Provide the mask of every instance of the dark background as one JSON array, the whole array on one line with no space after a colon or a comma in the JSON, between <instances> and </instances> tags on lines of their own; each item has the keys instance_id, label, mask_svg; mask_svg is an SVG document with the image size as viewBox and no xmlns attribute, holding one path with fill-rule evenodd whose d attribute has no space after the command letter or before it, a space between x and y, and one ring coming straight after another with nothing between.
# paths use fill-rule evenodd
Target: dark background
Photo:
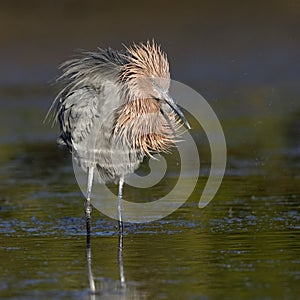
<instances>
[{"instance_id":1,"label":"dark background","mask_svg":"<svg viewBox=\"0 0 300 300\"><path fill-rule=\"evenodd\" d=\"M243 88L255 87L274 88L278 85L287 89L298 90L297 86L299 75L299 59L300 3L296 1L186 1L179 2L157 1L146 2L136 1L87 1L64 0L60 1L0 1L0 36L1 40L0 57L1 61L0 80L1 87L29 84L34 85L43 85L57 75L56 66L73 54L75 49L85 49L94 50L98 47L105 48L109 46L118 49L125 45L154 38L168 54L174 79L196 86L206 95L216 95L215 89L225 89L230 95Z\"/></svg>"}]
</instances>

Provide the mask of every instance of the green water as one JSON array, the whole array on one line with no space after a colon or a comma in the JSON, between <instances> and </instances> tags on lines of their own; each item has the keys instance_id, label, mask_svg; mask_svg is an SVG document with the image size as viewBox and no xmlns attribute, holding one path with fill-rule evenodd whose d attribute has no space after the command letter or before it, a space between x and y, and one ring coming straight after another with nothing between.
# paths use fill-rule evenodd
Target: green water
<instances>
[{"instance_id":1,"label":"green water","mask_svg":"<svg viewBox=\"0 0 300 300\"><path fill-rule=\"evenodd\" d=\"M131 299L296 299L300 293L299 282L300 277L299 202L299 140L294 138L299 132L298 116L288 111L283 113L275 108L266 116L259 116L246 113L234 119L224 117L223 126L228 144L228 160L226 172L221 188L212 202L205 209L199 209L197 205L201 191L206 181L209 157L203 140L203 172L192 195L182 207L164 219L144 224L126 224L121 254L115 221L94 210L92 217L91 254L91 268L96 289L96 295L91 294L86 253L85 225L83 215L84 200L75 180L70 153L55 146L55 128L40 123L47 107L47 101L40 102L40 97L51 97L51 92L27 100L27 105L22 107L26 96L7 96L1 103L6 112L2 116L1 166L1 200L0 247L1 277L0 292L1 298L28 299L110 299L114 298ZM17 123L10 118L12 100L20 106ZM149 190L139 192L138 197L149 197ZM22 138L14 140L18 133ZM257 130L257 119L261 125ZM226 105L231 109L230 100ZM121 275L126 282L121 283ZM247 135L241 131L250 131ZM175 179L169 178L169 184Z\"/></svg>"}]
</instances>

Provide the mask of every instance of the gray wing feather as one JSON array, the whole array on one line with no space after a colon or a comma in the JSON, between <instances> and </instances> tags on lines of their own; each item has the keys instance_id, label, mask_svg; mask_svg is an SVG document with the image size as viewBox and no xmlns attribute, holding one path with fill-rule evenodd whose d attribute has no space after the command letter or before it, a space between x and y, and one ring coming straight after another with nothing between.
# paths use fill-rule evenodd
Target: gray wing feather
<instances>
[{"instance_id":1,"label":"gray wing feather","mask_svg":"<svg viewBox=\"0 0 300 300\"><path fill-rule=\"evenodd\" d=\"M74 91L87 87L93 89L97 92L107 82L116 82L118 78L118 75L121 70L122 66L128 62L128 53L124 51L124 52L117 51L110 49L103 50L99 48L99 52L84 52L80 57L66 61L61 67L63 71L62 75L56 81L63 83L64 87L56 97L51 106L46 116L45 120L49 118L53 114L53 121L59 120L59 115L63 105L69 98Z\"/></svg>"},{"instance_id":2,"label":"gray wing feather","mask_svg":"<svg viewBox=\"0 0 300 300\"><path fill-rule=\"evenodd\" d=\"M85 139L87 135L91 132L91 129L95 122L99 117L98 111L98 107L99 101L96 92L90 89L86 88L81 89L77 90L68 96L64 101L60 108L60 112L58 116L61 127L62 132L60 138L69 148L77 144Z\"/></svg>"},{"instance_id":3,"label":"gray wing feather","mask_svg":"<svg viewBox=\"0 0 300 300\"><path fill-rule=\"evenodd\" d=\"M98 116L100 115L96 112L105 104L105 97L101 96L105 86L109 83L117 84L118 75L122 67L127 61L125 53L115 51L111 49L103 50L99 49L99 52L83 52L81 57L67 61L61 66L63 69L63 75L57 80L65 83L64 87L55 99L46 117L47 118L55 106L54 120L59 120L61 131L61 135L58 141L61 144L66 144L70 149L73 143L83 140Z\"/></svg>"}]
</instances>

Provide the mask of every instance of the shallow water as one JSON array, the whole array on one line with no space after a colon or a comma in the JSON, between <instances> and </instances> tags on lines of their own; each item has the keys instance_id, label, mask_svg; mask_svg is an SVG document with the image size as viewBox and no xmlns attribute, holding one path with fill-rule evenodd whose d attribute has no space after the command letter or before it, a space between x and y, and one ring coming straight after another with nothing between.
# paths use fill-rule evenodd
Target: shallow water
<instances>
[{"instance_id":1,"label":"shallow water","mask_svg":"<svg viewBox=\"0 0 300 300\"><path fill-rule=\"evenodd\" d=\"M91 250L92 257L91 268L97 294L91 294L86 256L86 242L83 212L83 197L78 187L73 173L71 157L67 151L56 147L52 128L40 124L47 105L39 105L40 98L31 98L31 105L23 109L21 103L27 99L22 96L12 98L22 107L17 112L20 125L7 118L11 109L5 100L1 104L7 111L2 120L3 135L1 141L1 191L0 256L2 267L0 293L2 298L29 299L82 299L175 299L255 299L268 299L273 298L296 299L299 294L300 267L299 212L299 143L290 132L299 131L298 119L292 120L290 113L280 116L287 125L286 134L279 139L276 132L266 132L272 142L266 141L254 148L237 142L228 144L228 163L223 183L214 200L205 209L199 209L197 205L201 191L206 181L209 163L204 159L208 156L204 150L203 172L192 195L180 209L162 220L143 224L126 224L121 254L115 222L94 209L92 223ZM241 129L241 123L255 123L250 114L234 121ZM149 189L138 193L138 197L148 197ZM232 123L224 121L224 130L231 130ZM12 132L20 134L24 140L14 139ZM266 124L271 121L270 128L273 121L261 119ZM286 140L280 144L273 139ZM233 135L240 136L238 132L232 131ZM171 172L169 183L173 181Z\"/></svg>"},{"instance_id":2,"label":"shallow water","mask_svg":"<svg viewBox=\"0 0 300 300\"><path fill-rule=\"evenodd\" d=\"M228 157L226 172L221 187L212 202L203 209L198 209L198 202L210 170L210 153L206 137L199 124L194 124L193 137L199 149L201 161L200 177L192 194L184 205L164 219L142 224L125 224L123 239L118 235L115 221L95 210L92 214L91 249L87 248L83 207L84 201L73 172L71 154L55 145L58 129L42 122L56 91L50 84L59 63L71 55L74 48L112 45L117 48L124 39L130 41L145 40L145 35L133 23L118 29L115 23L108 31L99 23L102 17L107 21L115 12L92 1L84 8L75 5L71 10L69 1L61 1L57 9L39 6L34 1L28 6L16 5L12 0L0 10L2 28L8 28L3 38L6 43L0 50L0 101L1 110L0 127L0 299L298 299L300 294L300 135L299 68L297 62L298 6L290 0L284 8L278 3L270 10L268 5L247 8L235 6L217 9L208 1L202 9L191 6L183 13L179 6L169 18L168 27L164 15L158 13L157 22L135 16L149 30L146 35L157 36L168 51L174 77L185 81L205 96L219 118L226 137ZM166 193L174 186L178 172L176 151L167 158L169 171L162 182L153 189L135 189L124 185L125 196L138 201L155 198L162 193ZM252 11L256 18L254 24L248 17ZM95 293L90 293L95 284Z\"/></svg>"}]
</instances>

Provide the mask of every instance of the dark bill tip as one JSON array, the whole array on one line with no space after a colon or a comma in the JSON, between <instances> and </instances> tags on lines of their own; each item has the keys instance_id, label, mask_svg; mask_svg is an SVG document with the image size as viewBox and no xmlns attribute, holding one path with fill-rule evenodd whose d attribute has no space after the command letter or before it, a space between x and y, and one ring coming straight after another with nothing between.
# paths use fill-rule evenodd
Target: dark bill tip
<instances>
[{"instance_id":1,"label":"dark bill tip","mask_svg":"<svg viewBox=\"0 0 300 300\"><path fill-rule=\"evenodd\" d=\"M173 110L181 119L185 125L188 129L191 129L191 127L189 123L180 109L173 100L170 96L166 95L164 98L164 99L166 102Z\"/></svg>"}]
</instances>

